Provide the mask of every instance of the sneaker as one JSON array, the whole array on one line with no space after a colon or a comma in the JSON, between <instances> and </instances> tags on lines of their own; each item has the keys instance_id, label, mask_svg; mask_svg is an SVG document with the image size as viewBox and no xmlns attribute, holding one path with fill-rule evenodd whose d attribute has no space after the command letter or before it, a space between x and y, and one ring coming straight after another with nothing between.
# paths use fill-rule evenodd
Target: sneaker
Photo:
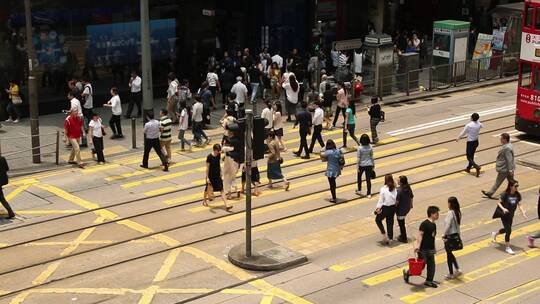
<instances>
[{"instance_id":1,"label":"sneaker","mask_svg":"<svg viewBox=\"0 0 540 304\"><path fill-rule=\"evenodd\" d=\"M454 274L454 278L457 278L459 277L464 273L460 270L462 269L457 269L455 273Z\"/></svg>"},{"instance_id":2,"label":"sneaker","mask_svg":"<svg viewBox=\"0 0 540 304\"><path fill-rule=\"evenodd\" d=\"M534 238L530 237L532 236L527 236L528 247L530 248L534 248Z\"/></svg>"},{"instance_id":3,"label":"sneaker","mask_svg":"<svg viewBox=\"0 0 540 304\"><path fill-rule=\"evenodd\" d=\"M496 232L491 232L492 242L495 243L497 242L496 239L498 233Z\"/></svg>"},{"instance_id":4,"label":"sneaker","mask_svg":"<svg viewBox=\"0 0 540 304\"><path fill-rule=\"evenodd\" d=\"M19 119L16 119L12 122L15 123L19 123Z\"/></svg>"},{"instance_id":5,"label":"sneaker","mask_svg":"<svg viewBox=\"0 0 540 304\"><path fill-rule=\"evenodd\" d=\"M486 197L492 199L492 194L489 194L487 191L481 190L481 193Z\"/></svg>"},{"instance_id":6,"label":"sneaker","mask_svg":"<svg viewBox=\"0 0 540 304\"><path fill-rule=\"evenodd\" d=\"M430 287L432 288L436 288L439 286L436 283L432 282L430 282L426 281L425 283L424 281L424 286Z\"/></svg>"},{"instance_id":7,"label":"sneaker","mask_svg":"<svg viewBox=\"0 0 540 304\"><path fill-rule=\"evenodd\" d=\"M363 196L363 194L360 190L356 190L355 193L355 194L359 196Z\"/></svg>"},{"instance_id":8,"label":"sneaker","mask_svg":"<svg viewBox=\"0 0 540 304\"><path fill-rule=\"evenodd\" d=\"M510 248L512 247L506 247L505 251L507 251L505 252L511 255L513 255L516 253Z\"/></svg>"},{"instance_id":9,"label":"sneaker","mask_svg":"<svg viewBox=\"0 0 540 304\"><path fill-rule=\"evenodd\" d=\"M369 199L373 196L370 194L368 194L367 197Z\"/></svg>"},{"instance_id":10,"label":"sneaker","mask_svg":"<svg viewBox=\"0 0 540 304\"><path fill-rule=\"evenodd\" d=\"M445 274L444 277L445 279L450 280L454 279L455 277L455 275L453 274Z\"/></svg>"},{"instance_id":11,"label":"sneaker","mask_svg":"<svg viewBox=\"0 0 540 304\"><path fill-rule=\"evenodd\" d=\"M12 122L14 121L10 118L6 120L4 121L6 122Z\"/></svg>"}]
</instances>

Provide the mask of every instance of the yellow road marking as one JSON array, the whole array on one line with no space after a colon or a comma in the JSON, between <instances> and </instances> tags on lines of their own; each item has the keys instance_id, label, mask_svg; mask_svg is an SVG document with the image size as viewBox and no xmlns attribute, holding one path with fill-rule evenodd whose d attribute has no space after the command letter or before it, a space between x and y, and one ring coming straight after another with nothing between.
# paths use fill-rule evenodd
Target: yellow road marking
<instances>
[{"instance_id":1,"label":"yellow road marking","mask_svg":"<svg viewBox=\"0 0 540 304\"><path fill-rule=\"evenodd\" d=\"M513 301L519 298L540 290L540 278L520 286L518 286L505 292L496 295L488 298L478 303L480 304L485 303L493 303L495 300L506 297L504 300L496 302L496 304L503 304L508 302Z\"/></svg>"},{"instance_id":2,"label":"yellow road marking","mask_svg":"<svg viewBox=\"0 0 540 304\"><path fill-rule=\"evenodd\" d=\"M17 214L26 215L49 214L74 214L79 213L82 211L80 210L20 210L22 211L17 211Z\"/></svg>"},{"instance_id":3,"label":"yellow road marking","mask_svg":"<svg viewBox=\"0 0 540 304\"><path fill-rule=\"evenodd\" d=\"M30 184L25 184L23 185L18 187L7 195L5 196L6 200L10 201L11 200L18 195L27 189L32 185Z\"/></svg>"},{"instance_id":4,"label":"yellow road marking","mask_svg":"<svg viewBox=\"0 0 540 304\"><path fill-rule=\"evenodd\" d=\"M365 285L373 286L381 284L400 277L402 276L402 269L395 269L366 279L362 281ZM492 238L490 236L489 238L467 245L461 250L454 253L456 257L459 257L473 253L486 248L490 247L492 242ZM512 239L515 239L516 237L526 235L540 229L540 223L535 223L521 228L513 231L512 235ZM446 254L440 254L435 255L435 262L438 264L444 263L446 260Z\"/></svg>"},{"instance_id":5,"label":"yellow road marking","mask_svg":"<svg viewBox=\"0 0 540 304\"><path fill-rule=\"evenodd\" d=\"M180 253L180 249L175 249L170 252L159 271L154 278L153 282L160 282L166 279L172 267L176 261Z\"/></svg>"},{"instance_id":6,"label":"yellow road marking","mask_svg":"<svg viewBox=\"0 0 540 304\"><path fill-rule=\"evenodd\" d=\"M268 212L288 207L305 202L308 202L313 200L322 198L327 196L327 193L315 193L281 203L260 208L252 211L254 215L262 214ZM402 172L403 175L410 175L433 169L441 166L445 166L448 162L440 162L435 165L429 165L420 167ZM291 189L301 188L312 184L323 183L327 177L322 176L317 178L312 179L291 185ZM243 213L238 213L233 215L213 220L218 223L226 223L237 220L243 219L246 215ZM341 193L354 190L356 187L355 183L350 185L337 188L337 193ZM341 176L346 176L356 174L356 168L352 168L343 172ZM377 165L377 168L379 168L395 164L398 159L387 164L386 162ZM255 199L256 200L264 196L274 194L271 192L267 191ZM379 177L371 181L375 183L383 181L384 177ZM188 211L196 212L192 210L200 211L198 208L203 208L203 211L208 210L203 207L194 207ZM402 162L408 161L408 158L400 158ZM461 158L455 161L461 161ZM282 192L286 190L278 190ZM420 155L415 156L419 157Z\"/></svg>"},{"instance_id":7,"label":"yellow road marking","mask_svg":"<svg viewBox=\"0 0 540 304\"><path fill-rule=\"evenodd\" d=\"M271 304L273 300L274 295L264 295L260 302L260 304Z\"/></svg>"},{"instance_id":8,"label":"yellow road marking","mask_svg":"<svg viewBox=\"0 0 540 304\"><path fill-rule=\"evenodd\" d=\"M116 146L105 147L104 152L105 155L111 155L125 152L129 150L123 146L119 145L114 145ZM86 150L88 151L81 151L81 158L85 160L93 159L92 158L92 154L90 150ZM62 155L62 159L66 161L69 159L70 153L69 153Z\"/></svg>"},{"instance_id":9,"label":"yellow road marking","mask_svg":"<svg viewBox=\"0 0 540 304\"><path fill-rule=\"evenodd\" d=\"M534 249L511 256L485 266L479 268L460 277L459 280L451 280L441 283L435 291L419 291L399 299L406 303L415 303L441 294L458 287L480 279L487 276L494 274L532 259L540 256L540 249L534 247Z\"/></svg>"},{"instance_id":10,"label":"yellow road marking","mask_svg":"<svg viewBox=\"0 0 540 304\"><path fill-rule=\"evenodd\" d=\"M56 261L48 265L45 270L38 275L32 282L33 285L38 285L43 283L57 270L60 265L60 261Z\"/></svg>"}]
</instances>

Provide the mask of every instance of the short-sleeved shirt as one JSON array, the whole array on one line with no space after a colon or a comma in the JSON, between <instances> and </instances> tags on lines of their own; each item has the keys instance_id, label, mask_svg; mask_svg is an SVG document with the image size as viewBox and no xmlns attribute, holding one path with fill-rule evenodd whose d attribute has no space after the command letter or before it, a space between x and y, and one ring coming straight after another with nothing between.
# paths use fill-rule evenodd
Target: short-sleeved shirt
<instances>
[{"instance_id":1,"label":"short-sleeved shirt","mask_svg":"<svg viewBox=\"0 0 540 304\"><path fill-rule=\"evenodd\" d=\"M156 119L152 119L147 122L144 127L144 135L145 133L147 139L158 139L160 135L160 131L159 129L160 123Z\"/></svg>"},{"instance_id":2,"label":"short-sleeved shirt","mask_svg":"<svg viewBox=\"0 0 540 304\"><path fill-rule=\"evenodd\" d=\"M91 85L89 84L85 84L84 87L82 94L83 96L84 94L84 102L83 107L86 109L92 109L93 107L93 90Z\"/></svg>"},{"instance_id":3,"label":"short-sleeved shirt","mask_svg":"<svg viewBox=\"0 0 540 304\"><path fill-rule=\"evenodd\" d=\"M507 209L509 210L509 215L513 216L518 205L521 199L520 195L516 193L512 194L503 193L500 198L503 206Z\"/></svg>"},{"instance_id":4,"label":"short-sleeved shirt","mask_svg":"<svg viewBox=\"0 0 540 304\"><path fill-rule=\"evenodd\" d=\"M347 108L346 112L348 115L348 123L346 124L353 125L355 124L355 115L352 110L351 108Z\"/></svg>"},{"instance_id":5,"label":"short-sleeved shirt","mask_svg":"<svg viewBox=\"0 0 540 304\"><path fill-rule=\"evenodd\" d=\"M420 246L420 251L434 251L435 249L435 241L436 231L437 229L436 224L427 219L421 223L419 230L423 232L422 240Z\"/></svg>"},{"instance_id":6,"label":"short-sleeved shirt","mask_svg":"<svg viewBox=\"0 0 540 304\"><path fill-rule=\"evenodd\" d=\"M83 116L82 110L80 102L77 98L72 98L70 101L70 111L74 111L75 110L79 116Z\"/></svg>"},{"instance_id":7,"label":"short-sleeved shirt","mask_svg":"<svg viewBox=\"0 0 540 304\"><path fill-rule=\"evenodd\" d=\"M381 117L381 107L379 103L372 105L369 110L368 115L369 113L370 118L376 118L380 119Z\"/></svg>"},{"instance_id":8,"label":"short-sleeved shirt","mask_svg":"<svg viewBox=\"0 0 540 304\"><path fill-rule=\"evenodd\" d=\"M83 121L81 117L79 116L74 116L70 115L65 119L64 124L64 128L66 132L66 137L71 138L78 138L82 137L82 130Z\"/></svg>"},{"instance_id":9,"label":"short-sleeved shirt","mask_svg":"<svg viewBox=\"0 0 540 304\"><path fill-rule=\"evenodd\" d=\"M247 94L248 92L247 88L243 83L239 82L235 83L231 89L231 92L235 93L237 97L236 96L236 100L239 102L237 103L245 103Z\"/></svg>"},{"instance_id":10,"label":"short-sleeved shirt","mask_svg":"<svg viewBox=\"0 0 540 304\"><path fill-rule=\"evenodd\" d=\"M203 119L202 115L203 113L203 105L201 102L197 102L193 105L192 112L192 117L193 121L197 122L201 122Z\"/></svg>"},{"instance_id":11,"label":"short-sleeved shirt","mask_svg":"<svg viewBox=\"0 0 540 304\"><path fill-rule=\"evenodd\" d=\"M112 114L114 115L121 116L122 114L122 110L120 97L117 95L116 95L112 97L110 101L111 101L111 106Z\"/></svg>"},{"instance_id":12,"label":"short-sleeved shirt","mask_svg":"<svg viewBox=\"0 0 540 304\"><path fill-rule=\"evenodd\" d=\"M91 127L93 131L92 134L93 137L97 137L99 138L103 137L102 128L102 123L101 125L102 120L99 118L98 117L97 121L91 120L89 123L89 127Z\"/></svg>"},{"instance_id":13,"label":"short-sleeved shirt","mask_svg":"<svg viewBox=\"0 0 540 304\"><path fill-rule=\"evenodd\" d=\"M210 164L209 165L209 167L208 178L212 179L213 178L219 178L221 175L220 159L220 155L216 156L215 157L212 153L207 156L206 163Z\"/></svg>"},{"instance_id":14,"label":"short-sleeved shirt","mask_svg":"<svg viewBox=\"0 0 540 304\"><path fill-rule=\"evenodd\" d=\"M189 117L188 112L186 108L185 108L181 110L180 117L180 122L181 120L180 127L179 125L180 130L187 130L188 128L188 121Z\"/></svg>"},{"instance_id":15,"label":"short-sleeved shirt","mask_svg":"<svg viewBox=\"0 0 540 304\"><path fill-rule=\"evenodd\" d=\"M398 203L396 214L399 216L403 216L407 215L411 208L411 202L414 196L412 190L408 189L402 189L400 186L397 191L397 197L396 199Z\"/></svg>"},{"instance_id":16,"label":"short-sleeved shirt","mask_svg":"<svg viewBox=\"0 0 540 304\"><path fill-rule=\"evenodd\" d=\"M218 82L219 78L217 74L212 72L208 72L206 78L209 86L214 87L216 87Z\"/></svg>"},{"instance_id":17,"label":"short-sleeved shirt","mask_svg":"<svg viewBox=\"0 0 540 304\"><path fill-rule=\"evenodd\" d=\"M171 141L172 137L171 135L172 133L172 120L167 116L165 116L160 119L160 128L162 129L160 137L161 142L162 141Z\"/></svg>"}]
</instances>

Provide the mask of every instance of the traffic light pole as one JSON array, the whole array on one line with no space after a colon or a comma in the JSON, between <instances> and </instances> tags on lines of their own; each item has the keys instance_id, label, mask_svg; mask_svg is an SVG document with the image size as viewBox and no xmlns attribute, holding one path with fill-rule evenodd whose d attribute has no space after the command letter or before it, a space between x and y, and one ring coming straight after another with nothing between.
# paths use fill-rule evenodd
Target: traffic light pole
<instances>
[{"instance_id":1,"label":"traffic light pole","mask_svg":"<svg viewBox=\"0 0 540 304\"><path fill-rule=\"evenodd\" d=\"M140 0L140 15L141 37L141 62L142 72L141 70L142 79L143 115L143 122L147 122L147 114L153 112L153 98L152 75L151 50L150 39L150 31L149 8L149 0Z\"/></svg>"},{"instance_id":2,"label":"traffic light pole","mask_svg":"<svg viewBox=\"0 0 540 304\"><path fill-rule=\"evenodd\" d=\"M245 140L246 145L245 160L246 190L246 247L245 254L248 258L252 256L252 204L251 200L252 196L251 173L252 160L253 156L252 142L253 116L253 110L249 109L246 109L246 117Z\"/></svg>"},{"instance_id":3,"label":"traffic light pole","mask_svg":"<svg viewBox=\"0 0 540 304\"><path fill-rule=\"evenodd\" d=\"M25 10L26 32L26 44L28 56L28 86L29 104L31 135L32 157L33 163L41 163L39 130L39 114L37 92L37 85L33 66L36 61L36 55L32 39L32 28L31 5L30 0L25 0Z\"/></svg>"}]
</instances>

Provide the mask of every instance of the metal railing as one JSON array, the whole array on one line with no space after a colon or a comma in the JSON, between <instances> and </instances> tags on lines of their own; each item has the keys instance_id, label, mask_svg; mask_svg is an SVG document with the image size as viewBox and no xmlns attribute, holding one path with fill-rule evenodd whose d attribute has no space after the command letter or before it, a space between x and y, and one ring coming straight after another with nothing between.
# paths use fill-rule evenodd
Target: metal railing
<instances>
[{"instance_id":1,"label":"metal railing","mask_svg":"<svg viewBox=\"0 0 540 304\"><path fill-rule=\"evenodd\" d=\"M59 164L60 152L60 131L47 133L36 135L40 137L40 142L45 143L38 147L40 152L40 153L33 154L36 149L31 147L31 143L32 135L13 137L0 137L0 153L10 164L10 168L20 168L31 163L34 156L39 155L41 158L41 163L53 163L57 165Z\"/></svg>"},{"instance_id":2,"label":"metal railing","mask_svg":"<svg viewBox=\"0 0 540 304\"><path fill-rule=\"evenodd\" d=\"M518 74L519 53L513 53L493 57L486 59L474 59L443 65L439 65L416 69L403 73L398 73L388 76L383 77L378 80L378 89L375 93L375 79L364 81L365 94L370 95L376 95L382 98L389 95L409 95L417 92L438 90L472 83L501 78Z\"/></svg>"}]
</instances>

